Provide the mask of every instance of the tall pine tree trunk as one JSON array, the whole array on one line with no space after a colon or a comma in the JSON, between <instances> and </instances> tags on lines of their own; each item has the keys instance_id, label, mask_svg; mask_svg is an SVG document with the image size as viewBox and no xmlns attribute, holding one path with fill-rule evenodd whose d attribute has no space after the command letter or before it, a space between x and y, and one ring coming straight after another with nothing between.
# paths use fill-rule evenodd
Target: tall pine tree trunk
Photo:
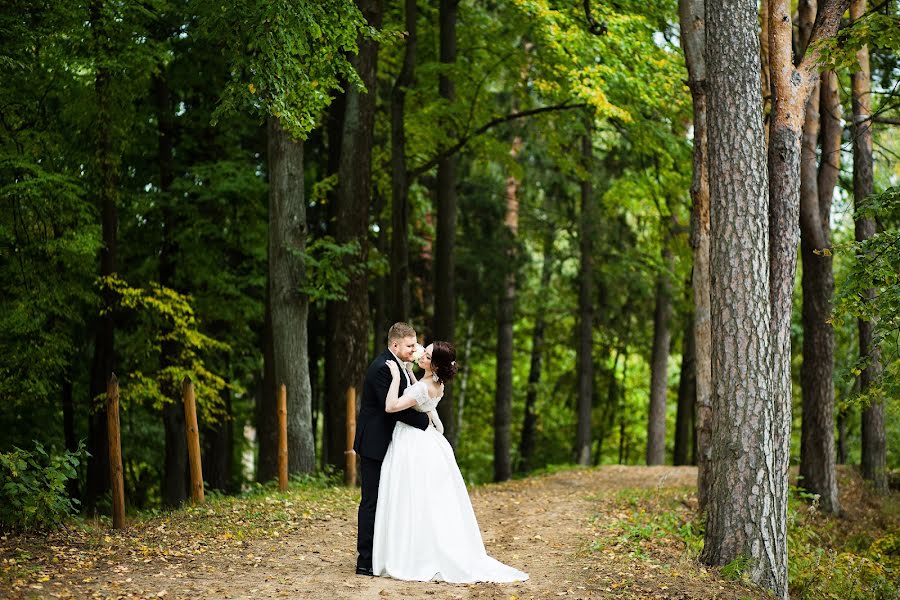
<instances>
[{"instance_id":1,"label":"tall pine tree trunk","mask_svg":"<svg viewBox=\"0 0 900 600\"><path fill-rule=\"evenodd\" d=\"M833 329L828 321L831 315L831 299L834 287L829 235L832 185L831 189L819 190L819 171L816 151L822 122L829 118L828 106L820 119L820 91L814 88L807 104L801 140L800 185L800 206L799 217L801 233L802 281L803 362L801 367L802 413L800 464L800 485L810 492L818 494L820 507L827 512L839 513L835 464L834 432L834 401L833 372L834 338ZM814 0L806 0L800 4L799 30L802 44L806 44L814 23L816 6ZM826 74L818 86L828 88L830 81ZM823 152L823 169L830 166Z\"/></svg>"},{"instance_id":2,"label":"tall pine tree trunk","mask_svg":"<svg viewBox=\"0 0 900 600\"><path fill-rule=\"evenodd\" d=\"M518 181L511 175L507 179L506 194L507 201L505 223L509 235L508 262L510 271L506 274L504 284L500 293L497 318L498 330L496 356L496 381L494 419L494 481L505 481L512 475L511 460L512 369L513 364L513 321L516 291L515 256L515 240L517 235L519 206L518 193ZM511 153L514 158L517 154L521 143L520 138L516 137L513 142Z\"/></svg>"},{"instance_id":3,"label":"tall pine tree trunk","mask_svg":"<svg viewBox=\"0 0 900 600\"><path fill-rule=\"evenodd\" d=\"M174 114L165 66L161 64L152 84L154 96L157 121L157 162L161 195L162 237L159 253L159 282L162 286L176 288L175 277L178 250L176 238L176 228L173 201L170 195L171 187L174 180L173 155L175 130L174 125ZM165 435L165 447L162 489L163 505L169 507L177 507L188 498L189 491L188 478L188 462L184 410L180 390L177 386L167 385L162 389L167 401L162 410L162 417ZM161 344L159 360L161 369L171 367L178 348L172 341L166 341ZM162 32L158 40L166 40L166 32Z\"/></svg>"},{"instance_id":4,"label":"tall pine tree trunk","mask_svg":"<svg viewBox=\"0 0 900 600\"><path fill-rule=\"evenodd\" d=\"M694 333L693 318L688 318L683 336L682 347L682 357L678 395L673 458L673 463L675 466L693 464L689 456L692 447L695 403L696 395L696 371L694 343Z\"/></svg>"},{"instance_id":5,"label":"tall pine tree trunk","mask_svg":"<svg viewBox=\"0 0 900 600\"><path fill-rule=\"evenodd\" d=\"M405 143L405 105L406 91L414 82L417 39L416 27L417 15L417 7L416 0L405 0L405 16L407 33L403 65L392 90L391 103L392 228L391 241L391 288L390 317L391 322L407 321L410 313L409 248L409 212L408 191L409 187Z\"/></svg>"},{"instance_id":6,"label":"tall pine tree trunk","mask_svg":"<svg viewBox=\"0 0 900 600\"><path fill-rule=\"evenodd\" d=\"M517 471L521 473L527 473L532 467L533 454L535 449L537 417L536 408L537 390L541 377L546 322L544 310L539 310L535 317L535 322L532 337L531 356L523 424L519 447L520 460ZM547 227L544 239L540 289L548 291L552 273L554 233L553 227Z\"/></svg>"},{"instance_id":7,"label":"tall pine tree trunk","mask_svg":"<svg viewBox=\"0 0 900 600\"><path fill-rule=\"evenodd\" d=\"M654 317L654 333L651 362L650 400L648 414L647 444L646 461L647 465L660 465L665 463L666 398L668 389L668 360L671 336L669 322L671 318L672 307L669 272L673 267L674 258L670 249L665 245L662 253L664 270L657 275ZM668 234L664 242L668 244Z\"/></svg>"},{"instance_id":8,"label":"tall pine tree trunk","mask_svg":"<svg viewBox=\"0 0 900 600\"><path fill-rule=\"evenodd\" d=\"M277 390L284 383L287 391L288 466L289 473L309 473L316 469L315 452L311 422L311 389L308 364L308 337L307 322L309 303L307 296L300 290L305 282L305 268L301 257L305 249L307 226L303 184L303 143L292 138L275 117L268 118L269 228L269 268L268 289L270 305L274 384Z\"/></svg>"},{"instance_id":9,"label":"tall pine tree trunk","mask_svg":"<svg viewBox=\"0 0 900 600\"><path fill-rule=\"evenodd\" d=\"M95 508L100 496L109 490L109 464L105 402L103 398L115 364L114 343L114 322L112 313L107 310L97 320L90 384L88 447L89 455L84 506L90 512ZM113 137L111 83L111 75L107 66L99 66L95 75L94 94L97 105L96 150L97 190L101 216L103 245L100 252L100 277L115 275L116 270L117 245L118 160ZM103 1L97 0L90 3L90 17L93 40L103 54L103 58L109 58L112 53L108 31L109 24L103 14L105 9ZM115 299L110 290L103 293L103 303L106 309L111 309Z\"/></svg>"},{"instance_id":10,"label":"tall pine tree trunk","mask_svg":"<svg viewBox=\"0 0 900 600\"><path fill-rule=\"evenodd\" d=\"M787 598L786 543L786 519L771 509L771 497L780 491L774 462L773 415L771 407L769 269L766 154L759 86L760 58L757 31L757 3L752 0L724 0L707 5L707 44L709 108L708 157L710 189L711 270L712 392L712 433L707 496L707 520L702 562L723 565L743 556L750 560L750 577L780 598Z\"/></svg>"},{"instance_id":11,"label":"tall pine tree trunk","mask_svg":"<svg viewBox=\"0 0 900 600\"><path fill-rule=\"evenodd\" d=\"M457 159L455 154L441 158L437 167L437 214L434 275L434 322L433 329L434 339L453 342L455 338L456 308L455 295L455 242L457 215ZM455 64L457 51L456 26L459 0L440 0L439 25L440 63L451 66ZM439 416L444 424L445 430L444 434L454 447L459 439L454 417L453 384L445 386L444 397L438 407ZM455 101L455 87L453 79L444 71L439 76L439 95L451 106ZM448 131L448 136L451 140L455 131Z\"/></svg>"},{"instance_id":12,"label":"tall pine tree trunk","mask_svg":"<svg viewBox=\"0 0 900 600\"><path fill-rule=\"evenodd\" d=\"M692 224L691 241L693 256L693 270L692 277L695 361L696 369L695 460L698 466L698 495L701 511L706 507L711 451L711 354L710 305L710 218L707 143L707 97L705 0L679 0L682 45L684 49L689 76L689 86L692 94L694 131L693 168L691 191L692 205L691 220Z\"/></svg>"},{"instance_id":13,"label":"tall pine tree trunk","mask_svg":"<svg viewBox=\"0 0 900 600\"><path fill-rule=\"evenodd\" d=\"M851 75L853 115L853 175L854 199L857 205L873 193L873 144L871 126L871 77L868 48L864 46L856 53L860 69ZM874 488L881 493L887 492L886 449L884 402L877 398L863 410L861 422L862 446L861 468L864 478L872 482ZM865 394L881 373L880 351L873 342L874 322L858 320L860 356L868 358L868 365L860 375L860 391ZM865 241L876 234L875 221L869 217L856 220L855 235L857 241ZM866 0L854 0L851 5L851 19L856 20L866 13ZM874 298L876 291L872 289L868 291L869 298Z\"/></svg>"},{"instance_id":14,"label":"tall pine tree trunk","mask_svg":"<svg viewBox=\"0 0 900 600\"><path fill-rule=\"evenodd\" d=\"M352 87L348 88L343 123L334 226L335 240L340 244L357 243L358 253L344 261L344 267L351 270L344 300L330 302L328 308L326 362L327 441L329 461L342 469L346 447L346 394L348 387L354 387L360 394L368 358L369 309L367 273L363 267L368 259L368 235L375 111L378 42L359 36L359 53L350 60L367 90L362 92ZM358 0L357 4L370 27L380 28L382 19L382 0Z\"/></svg>"},{"instance_id":15,"label":"tall pine tree trunk","mask_svg":"<svg viewBox=\"0 0 900 600\"><path fill-rule=\"evenodd\" d=\"M582 157L586 174L581 182L581 209L579 235L580 263L579 270L579 310L577 344L577 422L575 452L575 457L578 464L591 465L593 386L593 374L594 275L593 256L594 226L595 212L591 177L593 164L592 140L589 122L582 138Z\"/></svg>"}]
</instances>

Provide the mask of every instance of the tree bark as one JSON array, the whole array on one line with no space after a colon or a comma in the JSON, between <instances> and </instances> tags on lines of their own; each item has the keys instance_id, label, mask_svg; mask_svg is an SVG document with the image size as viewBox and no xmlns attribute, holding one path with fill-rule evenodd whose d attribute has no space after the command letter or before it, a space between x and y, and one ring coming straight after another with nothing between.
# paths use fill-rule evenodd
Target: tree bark
<instances>
[{"instance_id":1,"label":"tree bark","mask_svg":"<svg viewBox=\"0 0 900 600\"><path fill-rule=\"evenodd\" d=\"M292 138L275 117L268 118L269 228L269 268L268 289L270 301L274 383L277 389L283 383L287 389L288 464L289 473L310 473L316 469L315 452L311 423L311 388L308 365L308 298L301 290L305 280L305 269L302 256L305 249L307 228L303 184L303 143ZM360 342L365 345L365 336Z\"/></svg>"},{"instance_id":2,"label":"tree bark","mask_svg":"<svg viewBox=\"0 0 900 600\"><path fill-rule=\"evenodd\" d=\"M159 71L153 78L152 82L157 122L157 163L161 196L162 238L159 250L158 272L160 285L170 288L176 288L175 278L178 248L176 237L176 226L170 191L174 180L173 153L175 137L174 114L165 66L159 64ZM189 496L188 456L184 412L180 387L165 385L162 390L167 400L163 407L162 414L165 436L165 446L162 488L163 505L170 508L179 507ZM178 350L174 341L166 340L160 345L159 364L161 369L171 367ZM157 39L163 42L167 37L167 32L161 31Z\"/></svg>"},{"instance_id":3,"label":"tree bark","mask_svg":"<svg viewBox=\"0 0 900 600\"><path fill-rule=\"evenodd\" d=\"M873 193L873 143L871 125L871 76L868 47L864 46L856 53L860 70L851 75L853 118L853 175L854 201L858 204ZM888 490L886 463L886 448L884 404L880 398L874 398L863 410L861 418L862 451L861 460L861 469L864 478L870 481L877 492L885 494ZM860 356L868 359L868 365L859 376L860 390L864 395L880 376L882 371L879 348L873 343L874 322L860 319L858 323ZM861 218L856 220L855 235L856 241L865 241L876 234L875 220L868 218ZM855 21L866 13L866 0L854 0L851 5L851 19ZM870 288L868 295L870 299L875 297L876 291Z\"/></svg>"},{"instance_id":4,"label":"tree bark","mask_svg":"<svg viewBox=\"0 0 900 600\"><path fill-rule=\"evenodd\" d=\"M725 0L707 5L707 49L709 105L709 166L711 230L712 432L705 542L701 560L708 564L724 565L742 556L750 560L750 579L775 593L776 597L787 599L786 514L772 510L771 498L781 491L779 479L787 475L776 470L771 387L769 256L765 138L760 98L760 56L757 29L757 3L752 0Z\"/></svg>"},{"instance_id":5,"label":"tree bark","mask_svg":"<svg viewBox=\"0 0 900 600\"><path fill-rule=\"evenodd\" d=\"M369 207L372 187L371 176L374 131L378 42L359 36L359 54L350 60L368 91L362 92L351 87L347 91L343 125L334 223L335 239L339 244L358 243L359 253L344 261L344 267L351 270L345 300L330 302L328 306L326 361L326 420L326 425L329 462L339 469L345 468L344 454L346 443L346 389L353 386L360 394L369 357L367 345L369 324L368 281L364 266L368 258ZM358 0L357 4L370 26L380 29L382 20L382 0Z\"/></svg>"},{"instance_id":6,"label":"tree bark","mask_svg":"<svg viewBox=\"0 0 900 600\"><path fill-rule=\"evenodd\" d=\"M820 127L820 123L827 123L834 106L826 106L820 118L820 92L814 88L808 100L801 139L800 178L800 205L801 255L803 267L801 276L803 337L801 374L802 410L800 465L800 485L808 491L819 495L819 505L824 512L839 513L835 465L833 361L834 349L833 329L828 321L831 315L831 299L834 287L829 235L831 196L836 178L828 178L833 183L830 189L819 189L819 174L835 164L828 161L826 146L830 141L825 136L834 134L834 126ZM804 47L812 31L816 10L816 0L805 0L800 3L799 20L800 44ZM823 157L821 170L817 165L817 146L821 128L823 135ZM826 74L818 86L824 90L829 88L831 80Z\"/></svg>"},{"instance_id":7,"label":"tree bark","mask_svg":"<svg viewBox=\"0 0 900 600\"><path fill-rule=\"evenodd\" d=\"M457 159L454 154L440 159L437 166L437 215L434 274L434 339L452 342L455 340L456 307L455 294L455 242L457 215ZM459 0L440 0L440 61L442 65L455 65L457 51L456 26ZM453 413L453 384L445 386L444 397L438 408L439 416L445 427L445 435L454 447L458 440ZM455 101L455 85L453 79L443 70L439 76L439 95L451 106ZM448 138L453 139L456 131L449 131Z\"/></svg>"},{"instance_id":8,"label":"tree bark","mask_svg":"<svg viewBox=\"0 0 900 600\"><path fill-rule=\"evenodd\" d=\"M675 466L693 464L689 456L692 446L696 389L696 371L694 343L694 332L693 319L689 318L683 335L681 368L678 397L673 458L673 463Z\"/></svg>"},{"instance_id":9,"label":"tree bark","mask_svg":"<svg viewBox=\"0 0 900 600\"><path fill-rule=\"evenodd\" d=\"M650 400L648 418L646 464L651 465L665 464L666 399L668 388L668 361L671 335L669 325L672 309L669 273L664 271L657 275L654 317L654 335L651 360ZM674 259L670 249L665 245L662 252L664 268L668 270L672 269Z\"/></svg>"},{"instance_id":10,"label":"tree bark","mask_svg":"<svg viewBox=\"0 0 900 600\"><path fill-rule=\"evenodd\" d=\"M106 309L97 322L89 392L89 421L88 450L89 454L84 507L90 512L95 509L99 497L109 491L109 463L107 433L107 419L104 396L107 388L107 381L114 369L115 361L114 338L114 319L110 310L116 300L110 291L104 291L103 304ZM110 83L111 75L106 66L99 66L95 75L94 92L97 108L96 142L98 199L101 213L103 246L100 251L100 277L115 275L116 270L117 248L118 161L113 138L113 132ZM104 3L99 0L90 3L90 16L93 41L108 55L112 53L107 21L103 16Z\"/></svg>"},{"instance_id":11,"label":"tree bark","mask_svg":"<svg viewBox=\"0 0 900 600\"><path fill-rule=\"evenodd\" d=\"M541 377L546 322L544 310L539 310L536 315L532 338L531 356L523 424L519 447L519 453L520 459L517 471L525 474L533 468L532 462L536 441L536 433L537 415L536 410L537 390ZM543 244L543 260L541 272L540 285L540 290L548 290L552 274L554 236L555 232L552 227L547 227Z\"/></svg>"},{"instance_id":12,"label":"tree bark","mask_svg":"<svg viewBox=\"0 0 900 600\"><path fill-rule=\"evenodd\" d=\"M693 271L692 275L694 339L696 374L695 457L698 467L698 495L701 512L706 507L711 453L711 341L710 318L710 219L707 141L707 105L705 0L679 0L679 11L683 46L688 70L693 106L694 139L693 152L693 172L691 188L692 207L691 218L692 227L691 242L693 257Z\"/></svg>"},{"instance_id":13,"label":"tree bark","mask_svg":"<svg viewBox=\"0 0 900 600\"><path fill-rule=\"evenodd\" d=\"M509 246L507 250L509 270L506 274L498 305L498 331L496 357L496 382L494 420L494 481L505 481L511 477L511 421L512 399L513 327L514 308L516 295L515 244L518 228L518 215L519 209L518 190L519 182L511 175L507 177L505 226L509 235ZM517 136L512 142L511 156L517 156L522 140Z\"/></svg>"},{"instance_id":14,"label":"tree bark","mask_svg":"<svg viewBox=\"0 0 900 600\"><path fill-rule=\"evenodd\" d=\"M407 34L402 68L394 85L391 98L391 146L392 192L391 279L391 322L407 321L410 313L409 250L409 211L408 192L409 188L405 144L405 100L407 88L414 84L417 41L417 7L416 0L405 0L405 18Z\"/></svg>"},{"instance_id":15,"label":"tree bark","mask_svg":"<svg viewBox=\"0 0 900 600\"><path fill-rule=\"evenodd\" d=\"M591 177L593 157L590 124L587 124L587 130L582 138L582 155L586 174L581 183L581 207L579 241L580 250L579 285L579 303L577 367L578 392L577 403L577 423L575 453L576 462L581 465L591 465L593 389L594 368L593 363L594 287L593 243L594 239L594 203Z\"/></svg>"}]
</instances>

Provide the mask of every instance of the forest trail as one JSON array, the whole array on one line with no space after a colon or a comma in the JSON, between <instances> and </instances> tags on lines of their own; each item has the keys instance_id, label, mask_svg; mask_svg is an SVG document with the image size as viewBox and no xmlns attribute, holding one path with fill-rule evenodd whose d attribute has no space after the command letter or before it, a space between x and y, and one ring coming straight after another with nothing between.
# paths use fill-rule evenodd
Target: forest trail
<instances>
[{"instance_id":1,"label":"forest trail","mask_svg":"<svg viewBox=\"0 0 900 600\"><path fill-rule=\"evenodd\" d=\"M745 598L760 595L742 585L720 579L688 558L683 543L668 538L657 541L671 546L667 560L665 548L661 558L615 545L616 532L599 548L595 540L603 536L604 522L622 518L622 491L634 492L652 499L655 490L683 488L685 505L690 504L690 488L696 485L695 467L635 467L612 466L595 469L579 469L475 488L470 493L489 554L530 574L530 581L514 584L451 585L443 583L413 583L355 575L356 510L351 496L332 510L278 536L236 541L212 519L202 536L193 535L192 550L154 552L152 536L174 524L148 522L126 540L113 539L110 531L96 545L105 555L97 561L76 545L60 548L52 538L47 543L54 556L31 556L44 566L8 589L9 581L0 581L0 596L20 598L51 597L100 598L231 598L380 599L397 598L430 599L624 598ZM6 563L13 550L6 541L0 543L0 555Z\"/></svg>"}]
</instances>

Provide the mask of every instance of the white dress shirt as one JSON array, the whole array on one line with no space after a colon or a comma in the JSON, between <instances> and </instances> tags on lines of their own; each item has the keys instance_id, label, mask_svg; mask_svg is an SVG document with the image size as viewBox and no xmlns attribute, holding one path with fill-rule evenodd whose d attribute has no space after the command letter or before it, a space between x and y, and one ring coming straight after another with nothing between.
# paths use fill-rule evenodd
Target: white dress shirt
<instances>
[{"instance_id":1,"label":"white dress shirt","mask_svg":"<svg viewBox=\"0 0 900 600\"><path fill-rule=\"evenodd\" d=\"M400 364L400 369L406 379L407 387L411 386L411 381L409 375L409 373L406 367L406 363L398 358L389 347L388 350Z\"/></svg>"}]
</instances>

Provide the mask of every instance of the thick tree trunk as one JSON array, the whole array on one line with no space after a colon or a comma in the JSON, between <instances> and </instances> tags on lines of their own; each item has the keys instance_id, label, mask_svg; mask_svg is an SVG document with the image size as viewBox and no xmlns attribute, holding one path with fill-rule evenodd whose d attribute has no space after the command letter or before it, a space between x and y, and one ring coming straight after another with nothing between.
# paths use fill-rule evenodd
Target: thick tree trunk
<instances>
[{"instance_id":1,"label":"thick tree trunk","mask_svg":"<svg viewBox=\"0 0 900 600\"><path fill-rule=\"evenodd\" d=\"M693 254L693 268L692 279L695 359L696 370L695 459L698 466L698 495L701 511L706 508L711 452L711 353L710 301L710 218L707 146L707 108L705 0L679 0L679 11L683 45L688 69L693 106L694 141L693 154L693 172L691 188L692 207L691 218L692 225L691 242Z\"/></svg>"},{"instance_id":2,"label":"thick tree trunk","mask_svg":"<svg viewBox=\"0 0 900 600\"><path fill-rule=\"evenodd\" d=\"M392 322L407 321L410 313L409 250L409 227L408 174L406 160L405 135L405 103L406 91L414 82L417 40L416 24L417 16L416 0L405 0L405 18L407 34L403 64L392 91L391 102L392 227L391 244L391 293L390 318Z\"/></svg>"},{"instance_id":3,"label":"thick tree trunk","mask_svg":"<svg viewBox=\"0 0 900 600\"><path fill-rule=\"evenodd\" d=\"M542 363L546 322L544 311L540 310L536 315L532 339L531 356L523 424L519 447L519 453L520 459L517 471L521 473L526 473L531 470L536 438L537 415L536 411L537 389L541 379ZM543 257L540 284L540 290L548 290L552 274L554 236L555 231L552 227L548 227L544 238Z\"/></svg>"},{"instance_id":4,"label":"thick tree trunk","mask_svg":"<svg viewBox=\"0 0 900 600\"><path fill-rule=\"evenodd\" d=\"M771 388L769 269L769 250L765 140L760 99L760 58L757 30L757 3L752 0L724 0L707 5L707 46L709 106L709 169L711 217L711 306L713 407L712 432L705 543L700 560L708 564L726 564L742 556L749 559L751 579L782 598L787 598L786 515L772 510L771 498L781 490L778 480L787 474L776 471Z\"/></svg>"},{"instance_id":5,"label":"thick tree trunk","mask_svg":"<svg viewBox=\"0 0 900 600\"><path fill-rule=\"evenodd\" d=\"M519 210L518 189L519 182L510 175L507 179L506 194L507 202L505 224L508 230L510 247L508 250L510 270L506 275L498 307L498 331L496 355L496 382L494 420L494 481L505 481L511 477L511 433L513 342L513 322L516 291L516 275L514 269L515 250L514 245L518 230L518 214ZM517 136L513 142L511 153L514 158L517 154L522 141Z\"/></svg>"},{"instance_id":6,"label":"thick tree trunk","mask_svg":"<svg viewBox=\"0 0 900 600\"><path fill-rule=\"evenodd\" d=\"M692 447L696 390L696 375L694 333L693 319L689 318L683 335L682 354L675 433L673 460L674 465L684 465L693 464L689 456Z\"/></svg>"},{"instance_id":7,"label":"thick tree trunk","mask_svg":"<svg viewBox=\"0 0 900 600\"><path fill-rule=\"evenodd\" d=\"M457 159L455 154L441 159L437 167L437 214L434 273L434 339L453 342L455 338L456 308L455 295L455 242L457 215ZM450 65L455 64L457 51L456 26L459 0L440 0L440 63ZM453 384L445 386L444 397L438 407L439 416L445 427L445 435L455 448L458 439L453 412ZM452 78L443 72L439 77L439 94L451 106L455 101L455 85ZM452 139L455 132L449 131L447 136Z\"/></svg>"},{"instance_id":8,"label":"thick tree trunk","mask_svg":"<svg viewBox=\"0 0 900 600\"><path fill-rule=\"evenodd\" d=\"M800 485L808 491L819 495L819 506L826 512L837 513L839 509L835 466L833 365L834 343L833 329L828 321L831 315L831 299L834 288L829 236L831 196L834 189L818 190L819 170L817 163L817 148L821 123L829 119L828 106L820 120L820 92L814 88L807 103L801 139L799 224L801 230L802 284L803 360L801 368L802 415L800 463ZM799 19L800 43L805 46L812 31L816 9L815 0L804 0L800 5ZM831 80L826 76L820 85L828 88ZM824 151L823 143L823 170L829 167Z\"/></svg>"},{"instance_id":9,"label":"thick tree trunk","mask_svg":"<svg viewBox=\"0 0 900 600\"><path fill-rule=\"evenodd\" d=\"M307 322L309 301L306 295L300 291L305 281L305 269L302 258L305 247L307 226L303 184L303 143L293 139L274 116L268 119L269 231L269 266L268 289L270 301L274 383L277 390L283 383L287 390L288 465L289 473L309 473L316 469L315 452L311 422L311 388L308 365L308 337ZM365 346L365 336L359 341Z\"/></svg>"},{"instance_id":10,"label":"thick tree trunk","mask_svg":"<svg viewBox=\"0 0 900 600\"><path fill-rule=\"evenodd\" d=\"M91 409L89 418L88 449L89 454L84 506L89 513L95 509L99 497L109 491L109 463L107 433L107 418L104 399L108 379L113 371L115 363L114 342L114 322L112 312L106 311L97 321L96 332L89 390L89 405ZM114 149L110 84L111 74L107 68L101 66L95 74L94 89L97 111L96 143L98 199L101 213L103 245L100 252L100 277L106 277L116 273L117 238L118 160ZM111 55L107 30L108 24L103 16L104 8L102 1L98 0L90 3L90 16L93 40ZM103 297L104 308L111 309L115 300L111 292L105 291Z\"/></svg>"},{"instance_id":11,"label":"thick tree trunk","mask_svg":"<svg viewBox=\"0 0 900 600\"><path fill-rule=\"evenodd\" d=\"M327 325L326 368L327 438L329 462L340 469L344 468L344 452L346 448L346 390L352 386L360 393L369 358L367 345L369 324L368 283L366 271L358 268L367 261L369 213L372 186L371 177L376 91L376 77L378 46L376 42L361 36L359 40L359 52L351 61L366 87L366 93L351 87L347 92L342 135L338 186L336 198L334 228L336 241L342 244L356 242L360 251L344 263L345 268L357 267L351 274L346 290L346 299L329 303ZM359 0L357 4L370 26L380 28L382 19L382 5L380 0Z\"/></svg>"},{"instance_id":12,"label":"thick tree trunk","mask_svg":"<svg viewBox=\"0 0 900 600\"><path fill-rule=\"evenodd\" d=\"M668 360L671 334L669 325L672 309L671 292L668 272L661 272L657 275L654 317L654 336L652 348L651 366L650 398L648 416L646 464L651 465L662 465L665 461L666 398L668 389ZM667 270L673 267L673 256L669 247L663 247L663 264Z\"/></svg>"},{"instance_id":13,"label":"thick tree trunk","mask_svg":"<svg viewBox=\"0 0 900 600\"><path fill-rule=\"evenodd\" d=\"M159 186L161 194L162 236L159 252L159 284L166 287L176 288L175 277L178 248L176 237L176 220L172 206L173 200L169 195L174 178L173 155L175 130L174 125L174 114L165 66L160 65L158 74L154 76L152 83L157 121L157 164L159 172ZM189 497L187 446L184 413L180 388L165 384L163 391L168 403L163 407L162 416L165 434L165 447L162 492L164 506L171 508L178 506ZM162 370L171 367L178 351L176 343L165 341L160 346L159 365ZM167 37L164 31L158 38L163 40Z\"/></svg>"},{"instance_id":14,"label":"thick tree trunk","mask_svg":"<svg viewBox=\"0 0 900 600\"><path fill-rule=\"evenodd\" d=\"M589 126L582 139L582 154L586 175L581 182L581 207L579 241L580 252L579 283L579 311L577 344L577 379L578 383L577 410L577 423L575 451L576 463L583 465L591 465L593 386L594 371L593 358L594 292L594 276L593 251L595 211L591 177L593 156L591 130Z\"/></svg>"},{"instance_id":15,"label":"thick tree trunk","mask_svg":"<svg viewBox=\"0 0 900 600\"><path fill-rule=\"evenodd\" d=\"M853 115L853 176L854 200L858 204L873 193L873 145L871 125L871 77L868 48L864 46L856 54L860 69L851 75ZM875 490L882 493L887 492L885 417L883 400L875 398L863 411L861 421L862 446L861 469L864 478L871 481ZM881 374L880 352L873 342L874 322L858 320L860 357L868 357L868 366L860 375L860 391L865 394ZM876 234L875 222L867 217L856 220L855 235L857 241L865 241ZM854 0L851 5L851 20L860 19L866 10L866 0ZM868 291L870 298L874 298L876 291L872 289Z\"/></svg>"}]
</instances>

